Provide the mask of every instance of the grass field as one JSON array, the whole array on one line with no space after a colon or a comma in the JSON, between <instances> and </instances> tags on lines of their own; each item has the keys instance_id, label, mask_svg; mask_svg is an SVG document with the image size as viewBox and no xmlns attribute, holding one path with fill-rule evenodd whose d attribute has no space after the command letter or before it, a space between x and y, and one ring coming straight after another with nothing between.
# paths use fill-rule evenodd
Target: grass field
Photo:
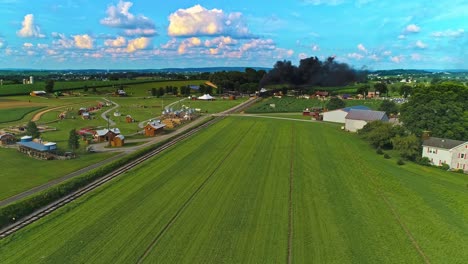
<instances>
[{"instance_id":1,"label":"grass field","mask_svg":"<svg viewBox=\"0 0 468 264\"><path fill-rule=\"evenodd\" d=\"M463 263L468 257L468 176L410 164L397 167L395 159L383 159L355 135L340 131L338 126L312 123L243 117L231 117L221 122L88 195L55 212L51 215L0 241L0 259L5 263L136 263L140 260L147 263L287 263L289 258L294 263L424 263L424 256L432 263ZM416 244L423 253L417 253Z\"/></svg>"},{"instance_id":2,"label":"grass field","mask_svg":"<svg viewBox=\"0 0 468 264\"><path fill-rule=\"evenodd\" d=\"M4 199L45 183L49 181L62 176L110 157L115 154L108 153L88 155L83 156L77 159L61 161L56 160L50 161L37 160L29 157L19 152L15 149L6 149L0 148L0 167L2 168L0 172L0 200Z\"/></svg>"},{"instance_id":3,"label":"grass field","mask_svg":"<svg viewBox=\"0 0 468 264\"><path fill-rule=\"evenodd\" d=\"M42 108L41 106L34 106L32 107L11 108L5 109L0 109L0 123L4 123L17 121L23 119L23 117L29 113L33 112Z\"/></svg>"}]
</instances>

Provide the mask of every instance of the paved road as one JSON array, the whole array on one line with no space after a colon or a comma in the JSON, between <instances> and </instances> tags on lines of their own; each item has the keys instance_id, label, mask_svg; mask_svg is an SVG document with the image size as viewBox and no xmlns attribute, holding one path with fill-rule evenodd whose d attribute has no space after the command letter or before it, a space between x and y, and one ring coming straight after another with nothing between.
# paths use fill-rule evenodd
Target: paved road
<instances>
[{"instance_id":1,"label":"paved road","mask_svg":"<svg viewBox=\"0 0 468 264\"><path fill-rule=\"evenodd\" d=\"M108 118L107 117L108 113L117 108L121 106L116 103L116 102L109 100L105 98L102 98L102 99L115 105L115 106L107 110L101 114L101 116L107 123L108 121L110 126L115 126L116 124L112 119Z\"/></svg>"},{"instance_id":2,"label":"paved road","mask_svg":"<svg viewBox=\"0 0 468 264\"><path fill-rule=\"evenodd\" d=\"M150 118L152 119L145 120L139 123L138 126L140 128L144 128L147 122L149 122L151 120L156 119L161 117L156 117L154 118ZM166 109L170 108L171 106L181 102L187 99L188 98L184 98L184 99L179 100L172 103L164 107Z\"/></svg>"}]
</instances>

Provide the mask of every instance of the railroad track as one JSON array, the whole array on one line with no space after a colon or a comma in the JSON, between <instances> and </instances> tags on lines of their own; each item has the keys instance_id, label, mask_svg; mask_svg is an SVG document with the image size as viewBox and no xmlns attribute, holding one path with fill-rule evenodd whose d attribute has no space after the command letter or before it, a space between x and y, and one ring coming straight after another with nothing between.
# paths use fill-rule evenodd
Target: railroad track
<instances>
[{"instance_id":1,"label":"railroad track","mask_svg":"<svg viewBox=\"0 0 468 264\"><path fill-rule=\"evenodd\" d=\"M132 161L109 173L93 182L82 188L65 196L58 200L46 206L39 209L33 213L4 228L5 229L0 230L0 240L31 224L51 213L69 203L75 200L89 192L99 187L120 175L125 173L135 167L158 154L171 147L183 140L193 135L199 131L223 119L228 115L246 108L256 102L257 98L223 112L222 115L216 116L211 120L179 136L167 143L139 157Z\"/></svg>"}]
</instances>

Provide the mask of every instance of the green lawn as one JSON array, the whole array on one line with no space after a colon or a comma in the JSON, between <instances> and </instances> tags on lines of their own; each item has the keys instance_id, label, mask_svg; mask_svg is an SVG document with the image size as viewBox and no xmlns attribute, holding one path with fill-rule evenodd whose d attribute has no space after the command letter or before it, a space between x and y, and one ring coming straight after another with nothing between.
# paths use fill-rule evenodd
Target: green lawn
<instances>
[{"instance_id":1,"label":"green lawn","mask_svg":"<svg viewBox=\"0 0 468 264\"><path fill-rule=\"evenodd\" d=\"M23 117L29 113L33 112L42 108L44 108L40 106L36 106L32 107L24 107L16 108L0 109L0 123L4 123L16 121L23 119Z\"/></svg>"},{"instance_id":2,"label":"green lawn","mask_svg":"<svg viewBox=\"0 0 468 264\"><path fill-rule=\"evenodd\" d=\"M431 263L463 263L468 257L468 176L410 164L397 167L395 159L384 159L355 135L341 131L337 127L323 124L244 117L230 117L119 178L9 237L0 241L0 259L5 263L135 263L144 255L144 263L279 263L287 261L289 237L292 263L424 263L405 229L409 232ZM289 225L293 233L288 236Z\"/></svg>"},{"instance_id":3,"label":"green lawn","mask_svg":"<svg viewBox=\"0 0 468 264\"><path fill-rule=\"evenodd\" d=\"M47 161L37 160L29 157L19 152L15 149L8 149L0 148L0 164L1 168L0 175L0 200L4 199L17 194L65 175L110 157L116 154L104 153L105 154L100 153L82 156L76 159L61 161L57 160Z\"/></svg>"}]
</instances>

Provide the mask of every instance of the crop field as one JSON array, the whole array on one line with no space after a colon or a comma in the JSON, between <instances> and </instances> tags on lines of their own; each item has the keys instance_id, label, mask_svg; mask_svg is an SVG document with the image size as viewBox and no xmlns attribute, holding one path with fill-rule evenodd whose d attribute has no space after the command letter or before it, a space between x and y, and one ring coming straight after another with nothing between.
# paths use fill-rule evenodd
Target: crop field
<instances>
[{"instance_id":1,"label":"crop field","mask_svg":"<svg viewBox=\"0 0 468 264\"><path fill-rule=\"evenodd\" d=\"M0 167L2 168L0 172L0 200L4 199L45 183L56 178L58 178L67 174L115 155L115 153L99 153L83 156L76 159L62 161L56 160L48 161L38 160L28 157L14 149L6 149L0 148Z\"/></svg>"},{"instance_id":2,"label":"crop field","mask_svg":"<svg viewBox=\"0 0 468 264\"><path fill-rule=\"evenodd\" d=\"M468 175L448 173L437 169L410 164L397 167L395 159L383 159L355 135L340 131L338 126L319 123L240 117L229 117L112 182L58 210L49 216L0 241L0 258L4 263L265 263L463 263L468 257Z\"/></svg>"},{"instance_id":3,"label":"crop field","mask_svg":"<svg viewBox=\"0 0 468 264\"><path fill-rule=\"evenodd\" d=\"M170 86L179 88L182 86L195 85L199 85L203 84L207 81L205 80L186 80L182 81L165 81L151 82L139 84L133 84L125 85L124 88L127 92L132 94L132 96L149 96L151 95L151 91L152 87L157 89L161 87L165 88L166 86Z\"/></svg>"},{"instance_id":4,"label":"crop field","mask_svg":"<svg viewBox=\"0 0 468 264\"><path fill-rule=\"evenodd\" d=\"M305 108L320 107L325 107L327 102L316 99L308 99L291 97L287 97L279 98L274 97L265 99L249 108L246 112L249 113L270 113L293 112L302 112ZM372 109L376 109L380 106L381 102L380 100L345 100L346 106L363 105L368 107ZM271 106L274 105L274 107Z\"/></svg>"}]
</instances>

